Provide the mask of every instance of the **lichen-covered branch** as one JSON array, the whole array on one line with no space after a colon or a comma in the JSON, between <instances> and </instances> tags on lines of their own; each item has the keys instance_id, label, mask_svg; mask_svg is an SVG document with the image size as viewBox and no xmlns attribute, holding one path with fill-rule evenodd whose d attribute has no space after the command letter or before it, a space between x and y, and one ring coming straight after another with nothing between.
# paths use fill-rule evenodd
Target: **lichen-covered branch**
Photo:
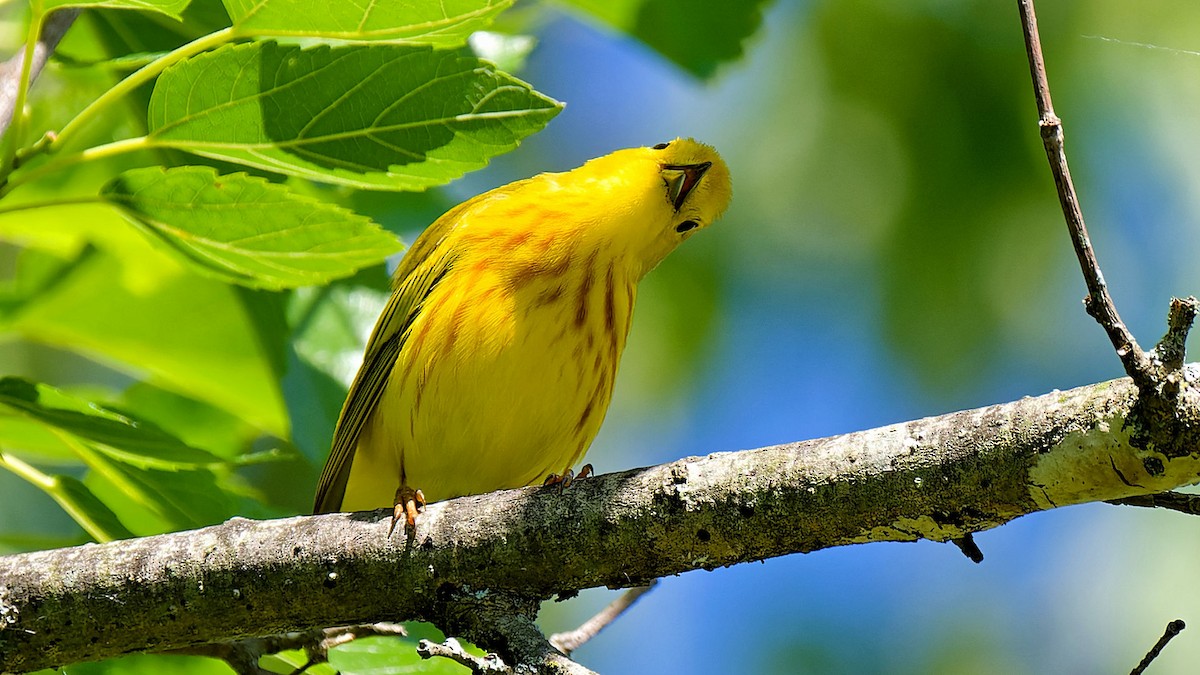
<instances>
[{"instance_id":1,"label":"lichen-covered branch","mask_svg":"<svg viewBox=\"0 0 1200 675\"><path fill-rule=\"evenodd\" d=\"M536 638L522 644L510 628L480 619L480 607L493 602L522 627L531 628L539 600L596 586L633 587L662 576L848 544L890 540L953 540L1041 509L1164 491L1198 481L1200 462L1190 428L1172 427L1169 440L1132 416L1137 390L1127 379L835 437L701 457L590 478L565 491L529 487L429 505L410 540L387 536L391 511L301 517L261 522L238 519L202 530L0 558L0 671L34 669L138 651L165 651L210 642L342 624L415 619L431 621L448 633L469 639L513 663L543 648ZM1136 432L1142 450L1129 442Z\"/></svg>"}]
</instances>

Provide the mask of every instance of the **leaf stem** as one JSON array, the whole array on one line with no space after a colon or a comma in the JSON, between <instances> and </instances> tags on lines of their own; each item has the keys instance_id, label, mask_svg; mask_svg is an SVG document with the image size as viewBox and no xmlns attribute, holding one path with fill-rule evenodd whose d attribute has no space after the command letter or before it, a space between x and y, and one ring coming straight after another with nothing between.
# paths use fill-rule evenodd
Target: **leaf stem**
<instances>
[{"instance_id":1,"label":"leaf stem","mask_svg":"<svg viewBox=\"0 0 1200 675\"><path fill-rule=\"evenodd\" d=\"M55 489L56 484L53 478L14 456L0 452L0 466L8 470L44 491L51 492Z\"/></svg>"},{"instance_id":2,"label":"leaf stem","mask_svg":"<svg viewBox=\"0 0 1200 675\"><path fill-rule=\"evenodd\" d=\"M52 199L13 205L12 206L0 207L0 215L30 210L60 206L78 205L85 204L105 203L106 200L97 195L89 195L89 196L66 198Z\"/></svg>"},{"instance_id":3,"label":"leaf stem","mask_svg":"<svg viewBox=\"0 0 1200 675\"><path fill-rule=\"evenodd\" d=\"M86 149L80 152L64 155L41 165L36 168L15 174L9 181L0 188L0 200L18 187L42 177L79 163L103 159L135 151L149 148L152 144L147 136L120 140Z\"/></svg>"},{"instance_id":4,"label":"leaf stem","mask_svg":"<svg viewBox=\"0 0 1200 675\"><path fill-rule=\"evenodd\" d=\"M43 491L62 507L66 513L90 535L100 542L111 541L119 537L121 533L111 532L93 518L85 509L81 509L76 501L71 498L70 491L66 489L60 477L45 474L34 467L13 456L0 453L0 465L5 467ZM78 454L78 443L69 435L53 429L49 430Z\"/></svg>"},{"instance_id":5,"label":"leaf stem","mask_svg":"<svg viewBox=\"0 0 1200 675\"><path fill-rule=\"evenodd\" d=\"M111 104L131 91L155 78L168 67L194 55L225 43L235 37L234 28L230 27L203 36L178 48L134 72L96 99L67 124L63 128L47 148L49 152L54 152L67 146L68 142L90 121Z\"/></svg>"},{"instance_id":6,"label":"leaf stem","mask_svg":"<svg viewBox=\"0 0 1200 675\"><path fill-rule=\"evenodd\" d=\"M12 122L8 129L3 147L3 156L0 160L0 175L6 175L11 172L20 140L24 136L27 119L23 113L30 85L34 56L44 20L46 15L35 10L30 20L29 31L24 46L24 52L14 105Z\"/></svg>"}]
</instances>

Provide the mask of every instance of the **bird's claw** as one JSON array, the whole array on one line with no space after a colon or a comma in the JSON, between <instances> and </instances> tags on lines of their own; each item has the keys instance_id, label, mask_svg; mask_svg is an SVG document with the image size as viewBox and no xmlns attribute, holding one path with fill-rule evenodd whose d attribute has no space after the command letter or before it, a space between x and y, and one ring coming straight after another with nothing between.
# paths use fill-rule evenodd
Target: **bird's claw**
<instances>
[{"instance_id":1,"label":"bird's claw","mask_svg":"<svg viewBox=\"0 0 1200 675\"><path fill-rule=\"evenodd\" d=\"M577 475L569 468L562 474L550 474L544 481L543 486L547 486L558 485L559 495L574 482L593 475L594 471L590 463L584 465Z\"/></svg>"},{"instance_id":2,"label":"bird's claw","mask_svg":"<svg viewBox=\"0 0 1200 675\"><path fill-rule=\"evenodd\" d=\"M389 530L388 537L391 537L398 522L403 518L406 525L405 531L414 534L417 515L426 507L426 500L421 490L414 490L406 486L402 486L397 489L394 499L394 511Z\"/></svg>"}]
</instances>

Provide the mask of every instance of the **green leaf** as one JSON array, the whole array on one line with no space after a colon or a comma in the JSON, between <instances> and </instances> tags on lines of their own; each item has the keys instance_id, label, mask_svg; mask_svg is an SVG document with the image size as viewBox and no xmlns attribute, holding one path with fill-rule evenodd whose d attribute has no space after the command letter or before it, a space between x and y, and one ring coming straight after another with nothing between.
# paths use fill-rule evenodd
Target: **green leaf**
<instances>
[{"instance_id":1,"label":"green leaf","mask_svg":"<svg viewBox=\"0 0 1200 675\"><path fill-rule=\"evenodd\" d=\"M233 514L233 496L217 482L216 472L209 470L217 458L176 441L160 443L165 433L142 422L136 431L112 427L129 420L111 411L71 398L55 389L10 377L0 380L0 408L9 407L52 430L78 461L90 469L84 483L68 476L49 476L18 457L19 447L9 454L0 454L0 464L46 492L75 520L98 540L131 535L127 533L148 534L212 524ZM113 436L141 436L142 447L112 443ZM79 414L78 407L91 407L91 414ZM153 443L152 453L143 447Z\"/></svg>"},{"instance_id":2,"label":"green leaf","mask_svg":"<svg viewBox=\"0 0 1200 675\"><path fill-rule=\"evenodd\" d=\"M108 660L77 663L61 669L40 672L32 675L160 675L166 673L170 675L229 675L233 671L224 660L208 657L173 654L130 654Z\"/></svg>"},{"instance_id":3,"label":"green leaf","mask_svg":"<svg viewBox=\"0 0 1200 675\"><path fill-rule=\"evenodd\" d=\"M729 2L725 0L564 0L569 4L614 27L639 39L695 76L705 78L712 76L720 65L741 58L744 43L760 26L762 9L767 0L752 0L745 2Z\"/></svg>"},{"instance_id":4,"label":"green leaf","mask_svg":"<svg viewBox=\"0 0 1200 675\"><path fill-rule=\"evenodd\" d=\"M328 453L335 425L350 382L359 367L368 336L388 298L386 275L379 271L382 288L353 286L345 282L321 289L303 289L294 295L290 312L294 317L289 366L283 381L284 393L292 421L294 444L318 467Z\"/></svg>"},{"instance_id":5,"label":"green leaf","mask_svg":"<svg viewBox=\"0 0 1200 675\"><path fill-rule=\"evenodd\" d=\"M215 473L207 470L174 471L140 470L121 463L108 461L108 457L97 454L87 458L91 470L85 479L85 483L97 497L110 507L131 530L140 536L200 527L220 522L234 515L233 498L218 482Z\"/></svg>"},{"instance_id":6,"label":"green leaf","mask_svg":"<svg viewBox=\"0 0 1200 675\"><path fill-rule=\"evenodd\" d=\"M71 7L94 9L100 8L109 9L128 9L160 13L178 19L189 4L191 0L39 0L35 0L34 6L44 13L57 9Z\"/></svg>"},{"instance_id":7,"label":"green leaf","mask_svg":"<svg viewBox=\"0 0 1200 675\"><path fill-rule=\"evenodd\" d=\"M120 521L113 511L92 493L90 489L74 477L65 475L49 475L12 454L0 453L0 467L8 470L44 492L62 507L64 511L93 537L101 542L134 536Z\"/></svg>"},{"instance_id":8,"label":"green leaf","mask_svg":"<svg viewBox=\"0 0 1200 675\"><path fill-rule=\"evenodd\" d=\"M289 429L271 353L276 347L265 343L237 287L188 273L170 258L159 255L144 239L130 232L130 239L123 242L119 257L101 250L81 261L67 278L10 318L11 329L27 339L76 351L110 364L157 385L211 403L276 436L286 437Z\"/></svg>"},{"instance_id":9,"label":"green leaf","mask_svg":"<svg viewBox=\"0 0 1200 675\"><path fill-rule=\"evenodd\" d=\"M489 25L494 17L512 4L512 0L441 0L437 2L403 2L396 0L366 3L344 2L316 3L311 0L224 0L225 7L233 20L236 32L241 35L306 37L358 41L411 42L450 47L461 45L470 34Z\"/></svg>"},{"instance_id":10,"label":"green leaf","mask_svg":"<svg viewBox=\"0 0 1200 675\"><path fill-rule=\"evenodd\" d=\"M42 532L33 533L23 532L0 532L0 551L5 555L21 552L44 550L77 546L90 542L94 539L81 533L73 535L58 534ZM9 504L15 501L10 499ZM55 675L59 674L55 670Z\"/></svg>"},{"instance_id":11,"label":"green leaf","mask_svg":"<svg viewBox=\"0 0 1200 675\"><path fill-rule=\"evenodd\" d=\"M54 52L53 59L69 66L63 70L69 72L91 64L97 70L89 73L92 80L111 87L110 74L137 65L137 61L151 58L156 54L166 54L184 44L230 26L230 19L220 2L207 1L190 3L178 20L159 14L136 12L85 12L77 21ZM144 97L140 89L136 98L143 108L151 90L146 86ZM65 111L72 116L84 106L77 106ZM132 114L138 104L131 102L127 107ZM56 95L61 98L65 92L57 91ZM141 119L144 128L144 114Z\"/></svg>"},{"instance_id":12,"label":"green leaf","mask_svg":"<svg viewBox=\"0 0 1200 675\"><path fill-rule=\"evenodd\" d=\"M11 276L0 280L0 319L16 312L27 302L35 301L40 294L47 291L69 274L70 268L75 261L34 248L16 250L12 255L15 260L10 263ZM81 255L86 255L86 249Z\"/></svg>"},{"instance_id":13,"label":"green leaf","mask_svg":"<svg viewBox=\"0 0 1200 675\"><path fill-rule=\"evenodd\" d=\"M492 156L511 150L526 136L540 130L563 106L481 60L423 47L389 45L301 48L269 42L229 45L170 67L157 81L149 108L150 143L279 173L366 189L419 190L451 181L466 172L484 166Z\"/></svg>"},{"instance_id":14,"label":"green leaf","mask_svg":"<svg viewBox=\"0 0 1200 675\"><path fill-rule=\"evenodd\" d=\"M110 404L109 409L124 410L136 410L140 419L152 422L190 445L203 448L229 462L241 462L252 443L261 434L243 421L230 413L210 405L140 381L125 389L120 396L120 409Z\"/></svg>"},{"instance_id":15,"label":"green leaf","mask_svg":"<svg viewBox=\"0 0 1200 675\"><path fill-rule=\"evenodd\" d=\"M220 459L212 454L188 445L154 425L112 412L94 403L77 399L49 386L14 377L0 378L0 415L15 414L41 425L93 443L94 447L112 458L138 467L174 470L219 463ZM19 449L18 438L0 439L6 447Z\"/></svg>"},{"instance_id":16,"label":"green leaf","mask_svg":"<svg viewBox=\"0 0 1200 675\"><path fill-rule=\"evenodd\" d=\"M70 476L54 475L53 486L46 491L78 524L99 542L133 538L134 534L124 526L113 511L92 493L84 483Z\"/></svg>"},{"instance_id":17,"label":"green leaf","mask_svg":"<svg viewBox=\"0 0 1200 675\"><path fill-rule=\"evenodd\" d=\"M286 187L244 174L219 175L210 167L186 166L167 169L157 167L125 171L103 188L102 197L122 209L137 224L179 254L198 271L221 280L256 288L279 289L318 284L350 275L362 267L377 264L402 248L396 238L365 218L333 204L290 192Z\"/></svg>"},{"instance_id":18,"label":"green leaf","mask_svg":"<svg viewBox=\"0 0 1200 675\"><path fill-rule=\"evenodd\" d=\"M80 460L53 428L33 421L23 416L8 414L0 414L0 441L6 449L27 458L35 458L42 465L77 466Z\"/></svg>"},{"instance_id":19,"label":"green leaf","mask_svg":"<svg viewBox=\"0 0 1200 675\"><path fill-rule=\"evenodd\" d=\"M289 650L265 655L259 659L258 666L268 673L277 673L281 675L290 675L301 671L306 675L339 675L338 671L334 670L328 663L311 663L306 652L299 650Z\"/></svg>"}]
</instances>

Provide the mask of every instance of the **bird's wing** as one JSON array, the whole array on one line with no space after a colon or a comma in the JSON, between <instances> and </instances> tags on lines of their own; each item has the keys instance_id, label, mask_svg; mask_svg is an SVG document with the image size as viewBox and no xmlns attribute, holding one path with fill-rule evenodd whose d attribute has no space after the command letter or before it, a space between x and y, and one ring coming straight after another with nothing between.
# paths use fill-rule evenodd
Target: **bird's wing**
<instances>
[{"instance_id":1,"label":"bird's wing","mask_svg":"<svg viewBox=\"0 0 1200 675\"><path fill-rule=\"evenodd\" d=\"M331 452L320 477L314 503L314 513L326 513L340 510L359 437L366 421L383 393L397 358L408 335L408 329L425 299L454 264L455 253L446 240L464 214L479 198L477 197L447 212L419 236L401 262L393 278L392 293L369 339L362 364L351 386L336 427Z\"/></svg>"}]
</instances>

